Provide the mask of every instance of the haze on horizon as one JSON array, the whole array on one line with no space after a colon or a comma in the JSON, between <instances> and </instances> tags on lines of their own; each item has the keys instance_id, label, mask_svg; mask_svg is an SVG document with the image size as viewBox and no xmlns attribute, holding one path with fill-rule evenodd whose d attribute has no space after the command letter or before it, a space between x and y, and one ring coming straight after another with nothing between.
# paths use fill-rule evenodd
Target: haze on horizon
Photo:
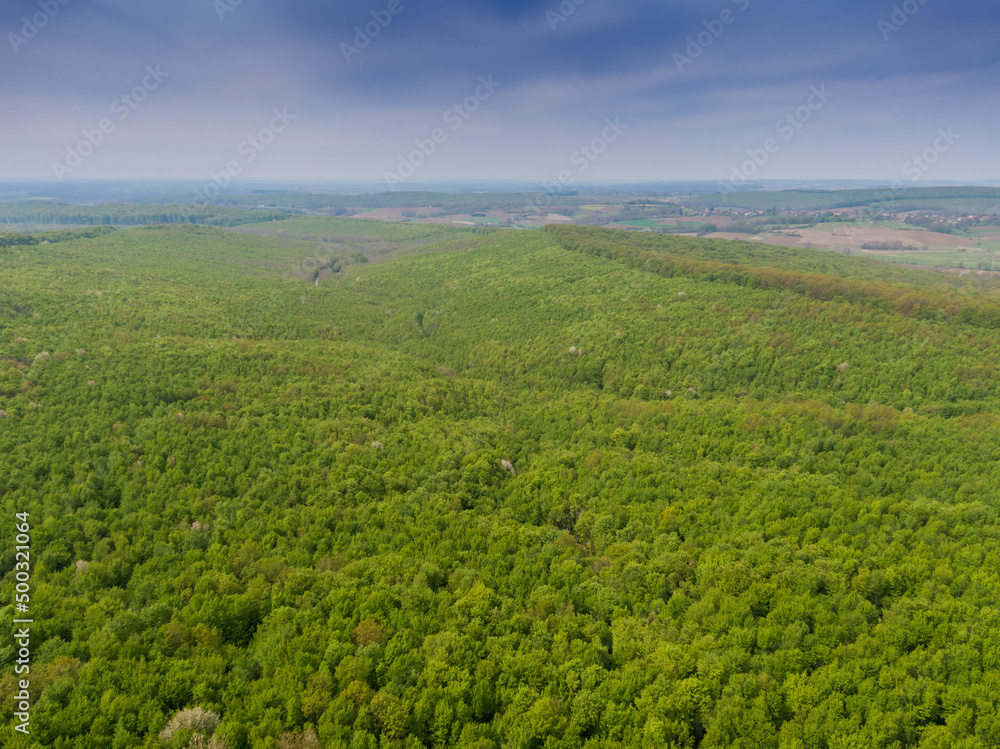
<instances>
[{"instance_id":1,"label":"haze on horizon","mask_svg":"<svg viewBox=\"0 0 1000 749\"><path fill-rule=\"evenodd\" d=\"M390 172L406 183L433 180L643 181L674 180L878 179L913 183L996 180L1000 176L995 117L1000 108L1000 47L995 43L1000 10L989 0L878 2L839 0L816 7L785 1L736 0L612 3L607 0L440 2L413 0L259 2L255 0L156 0L139 4L115 0L11 0L0 11L0 124L0 179L204 179L229 173L234 180L383 180Z\"/></svg>"}]
</instances>

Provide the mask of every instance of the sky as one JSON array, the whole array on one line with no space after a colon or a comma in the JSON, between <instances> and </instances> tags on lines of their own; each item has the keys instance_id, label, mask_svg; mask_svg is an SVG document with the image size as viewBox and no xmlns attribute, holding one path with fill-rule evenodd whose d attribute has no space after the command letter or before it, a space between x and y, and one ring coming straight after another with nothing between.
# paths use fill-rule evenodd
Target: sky
<instances>
[{"instance_id":1,"label":"sky","mask_svg":"<svg viewBox=\"0 0 1000 749\"><path fill-rule=\"evenodd\" d=\"M4 0L0 20L0 179L29 178L65 183L95 179L182 179L220 186L245 180L378 180L395 190L418 180L531 180L565 189L584 182L710 180L733 185L768 179L875 179L913 183L1000 180L1000 5L994 0L844 0L810 3L799 0L464 0Z\"/></svg>"}]
</instances>

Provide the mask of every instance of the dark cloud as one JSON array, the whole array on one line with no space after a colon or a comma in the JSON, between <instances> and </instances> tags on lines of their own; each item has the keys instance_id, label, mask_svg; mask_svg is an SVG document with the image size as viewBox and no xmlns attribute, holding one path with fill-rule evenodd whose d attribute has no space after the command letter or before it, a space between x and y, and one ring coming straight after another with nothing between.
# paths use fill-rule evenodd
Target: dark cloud
<instances>
[{"instance_id":1,"label":"dark cloud","mask_svg":"<svg viewBox=\"0 0 1000 749\"><path fill-rule=\"evenodd\" d=\"M377 178L413 140L438 124L445 109L474 92L478 76L492 75L504 85L425 168L426 178L484 176L517 178L560 167L578 140L606 116L623 116L631 124L628 135L593 171L624 178L712 178L778 118L817 85L830 85L837 95L795 141L798 162L774 163L775 177L895 177L895 145L918 141L931 124L961 123L971 135L941 167L940 179L987 177L972 171L1000 169L987 112L996 111L1000 49L995 32L1000 13L992 1L881 3L853 0L816 4L778 0L535 1L321 0L149 0L9 0L0 10L0 124L8 134L0 150L0 169L9 176L45 176L51 157L141 80L147 65L162 65L171 77L79 172L88 176L176 176L207 171L274 106L294 106L301 115L294 129L257 164L260 176ZM481 153L473 171L469 156Z\"/></svg>"}]
</instances>

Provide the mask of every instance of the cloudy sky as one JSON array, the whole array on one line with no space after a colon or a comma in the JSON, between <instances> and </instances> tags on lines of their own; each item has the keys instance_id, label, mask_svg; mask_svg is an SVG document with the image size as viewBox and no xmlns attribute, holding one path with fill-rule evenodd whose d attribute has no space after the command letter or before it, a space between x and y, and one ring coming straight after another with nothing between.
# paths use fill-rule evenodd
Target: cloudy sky
<instances>
[{"instance_id":1,"label":"cloudy sky","mask_svg":"<svg viewBox=\"0 0 1000 749\"><path fill-rule=\"evenodd\" d=\"M777 179L995 180L1000 178L1000 8L995 0L842 0L813 3L784 0L379 0L3 0L0 20L0 178L161 178L200 179L229 170L238 179L384 179L388 173L421 180L450 179L586 180Z\"/></svg>"}]
</instances>

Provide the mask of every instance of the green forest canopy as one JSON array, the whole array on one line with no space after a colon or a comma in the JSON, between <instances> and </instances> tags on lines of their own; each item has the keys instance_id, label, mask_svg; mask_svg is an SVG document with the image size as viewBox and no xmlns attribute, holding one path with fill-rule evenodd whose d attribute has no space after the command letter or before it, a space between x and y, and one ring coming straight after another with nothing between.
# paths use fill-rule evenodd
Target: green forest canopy
<instances>
[{"instance_id":1,"label":"green forest canopy","mask_svg":"<svg viewBox=\"0 0 1000 749\"><path fill-rule=\"evenodd\" d=\"M228 747L965 747L1000 747L999 391L995 292L830 254L738 243L565 228L532 233L449 230L431 238L425 227L335 221L321 227L331 235L398 242L411 253L385 263L347 265L319 285L301 276L317 240L262 237L203 227L151 227L0 249L0 527L11 540L15 511L32 513L33 733L4 746L78 748L193 746L195 728ZM13 620L13 544L0 547L4 615ZM4 668L0 703L13 704L14 675ZM8 665L15 646L7 639L0 648Z\"/></svg>"}]
</instances>

